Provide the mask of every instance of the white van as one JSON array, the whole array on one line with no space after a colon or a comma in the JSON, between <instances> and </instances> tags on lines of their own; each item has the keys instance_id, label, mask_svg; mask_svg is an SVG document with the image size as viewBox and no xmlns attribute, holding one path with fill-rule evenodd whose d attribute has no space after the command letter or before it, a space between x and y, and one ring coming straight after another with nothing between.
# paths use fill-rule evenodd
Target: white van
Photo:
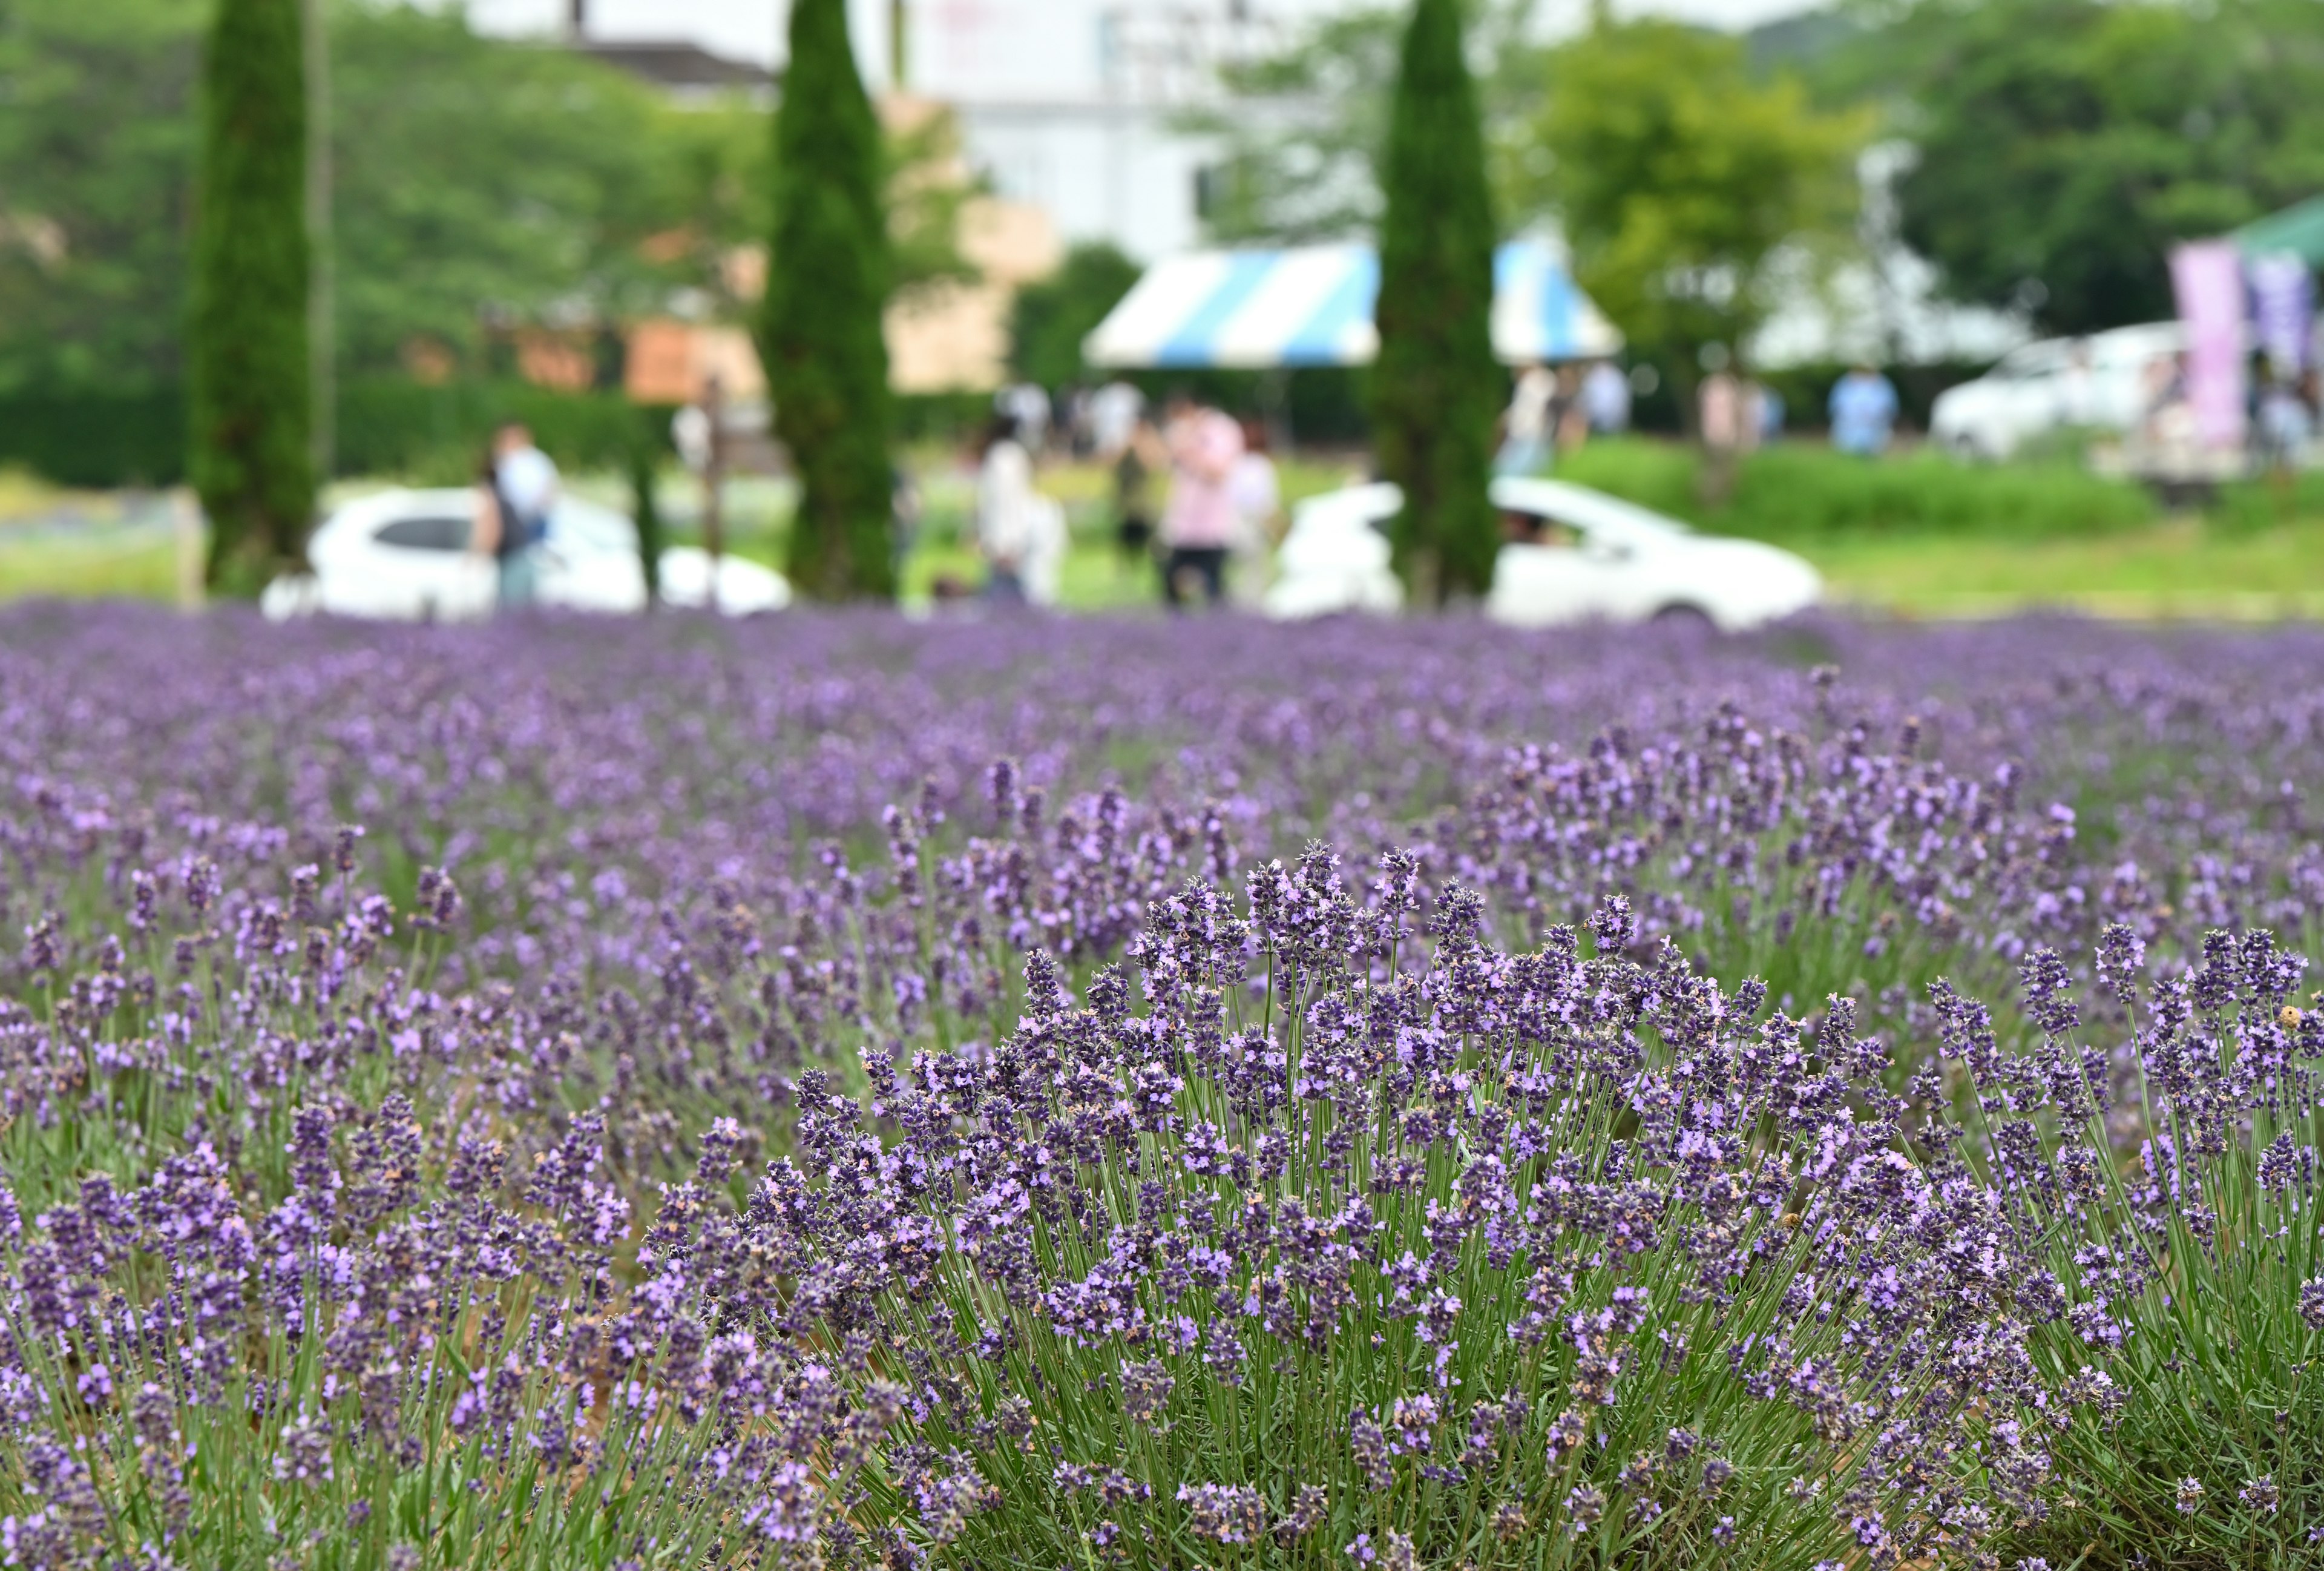
<instances>
[{"instance_id":1,"label":"white van","mask_svg":"<svg viewBox=\"0 0 2324 1571\"><path fill-rule=\"evenodd\" d=\"M2082 427L2127 434L2139 424L2159 378L2158 366L2182 350L2185 339L2181 323L2168 322L2115 328L2086 337L2042 340L2012 351L1987 375L1949 389L1934 401L1931 437L1950 452L1969 459L1996 460L2009 457L2028 442L2065 427Z\"/></svg>"}]
</instances>

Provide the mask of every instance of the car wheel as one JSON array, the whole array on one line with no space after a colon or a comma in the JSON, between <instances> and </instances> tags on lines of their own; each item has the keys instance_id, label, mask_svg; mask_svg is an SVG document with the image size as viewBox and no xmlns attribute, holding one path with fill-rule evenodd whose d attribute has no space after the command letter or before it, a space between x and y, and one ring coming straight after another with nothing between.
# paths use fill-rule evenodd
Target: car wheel
<instances>
[{"instance_id":1,"label":"car wheel","mask_svg":"<svg viewBox=\"0 0 2324 1571\"><path fill-rule=\"evenodd\" d=\"M1698 606L1687 604L1674 604L1659 608L1650 619L1656 625L1666 627L1689 628L1706 633L1716 631L1716 625L1709 614Z\"/></svg>"}]
</instances>

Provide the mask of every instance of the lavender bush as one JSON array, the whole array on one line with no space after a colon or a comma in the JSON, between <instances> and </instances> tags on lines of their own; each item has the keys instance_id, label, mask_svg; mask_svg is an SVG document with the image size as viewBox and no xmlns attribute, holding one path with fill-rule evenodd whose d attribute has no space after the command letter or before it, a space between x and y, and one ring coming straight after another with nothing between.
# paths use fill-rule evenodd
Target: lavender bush
<instances>
[{"instance_id":1,"label":"lavender bush","mask_svg":"<svg viewBox=\"0 0 2324 1571\"><path fill-rule=\"evenodd\" d=\"M1207 624L1197 660L1166 628L1037 624L918 629L872 620L405 632L200 624L124 613L0 623L0 909L23 947L0 960L0 1563L32 1566L1546 1566L2300 1565L2324 1541L2323 1423L2303 1372L2324 1343L2313 1194L2319 1024L2300 989L2324 866L2299 788L2316 768L2324 642L2299 634L2163 641L2061 624L1939 633L1810 626L1755 643Z\"/></svg>"}]
</instances>

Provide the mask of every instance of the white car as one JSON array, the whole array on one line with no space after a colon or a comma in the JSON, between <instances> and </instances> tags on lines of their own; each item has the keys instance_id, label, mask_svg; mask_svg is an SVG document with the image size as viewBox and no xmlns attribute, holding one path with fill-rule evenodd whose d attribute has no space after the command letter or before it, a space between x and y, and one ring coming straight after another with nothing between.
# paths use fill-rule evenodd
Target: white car
<instances>
[{"instance_id":1,"label":"white car","mask_svg":"<svg viewBox=\"0 0 2324 1571\"><path fill-rule=\"evenodd\" d=\"M1293 621L1343 612L1394 613L1403 605L1403 586L1390 568L1390 545L1382 527L1401 507L1401 492L1391 484L1352 485L1309 498L1294 506L1291 525L1276 554L1275 578L1261 602L1267 615Z\"/></svg>"},{"instance_id":2,"label":"white car","mask_svg":"<svg viewBox=\"0 0 2324 1571\"><path fill-rule=\"evenodd\" d=\"M310 574L281 578L270 584L260 600L263 613L275 621L318 612L373 620L474 620L490 615L498 597L494 563L468 550L476 498L470 489L398 489L365 495L334 511L309 539ZM538 551L538 599L544 606L627 614L644 608L646 590L634 524L617 512L566 495L556 502ZM790 588L781 576L755 562L725 555L717 563L717 606L724 614L737 615L779 609L790 603ZM711 559L696 547L666 549L660 559L660 596L671 605L698 607L708 604Z\"/></svg>"},{"instance_id":3,"label":"white car","mask_svg":"<svg viewBox=\"0 0 2324 1571\"><path fill-rule=\"evenodd\" d=\"M2171 358L2185 347L2181 324L2167 322L2116 328L2080 339L2060 338L2031 343L2009 353L1986 375L1944 391L1932 406L1931 436L1956 456L1976 460L2007 459L2029 442L2062 429L2078 427L2126 434L2137 426Z\"/></svg>"},{"instance_id":4,"label":"white car","mask_svg":"<svg viewBox=\"0 0 2324 1571\"><path fill-rule=\"evenodd\" d=\"M1821 578L1807 561L1763 542L1698 535L1683 523L1589 488L1552 479L1503 477L1491 482L1495 507L1522 522L1539 542L1510 543L1499 550L1486 615L1509 625L1536 627L1591 622L1632 623L1654 619L1695 620L1733 633L1803 611L1821 597ZM1401 493L1391 484L1354 487L1312 500L1318 523L1302 541L1303 512L1286 541L1265 606L1273 616L1296 618L1343 611L1394 609L1402 600L1390 569L1385 529L1401 506Z\"/></svg>"}]
</instances>

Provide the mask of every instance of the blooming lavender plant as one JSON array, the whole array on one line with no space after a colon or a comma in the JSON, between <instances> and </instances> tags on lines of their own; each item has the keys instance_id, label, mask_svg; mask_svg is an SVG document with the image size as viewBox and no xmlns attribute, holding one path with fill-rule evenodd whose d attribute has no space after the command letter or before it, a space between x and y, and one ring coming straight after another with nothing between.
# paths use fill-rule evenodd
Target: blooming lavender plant
<instances>
[{"instance_id":1,"label":"blooming lavender plant","mask_svg":"<svg viewBox=\"0 0 2324 1571\"><path fill-rule=\"evenodd\" d=\"M2295 781L2314 776L2313 638L2163 642L2067 625L1928 633L1821 626L1722 649L1590 635L1516 642L1482 628L1217 630L1203 685L1179 681L1161 629L937 627L808 617L749 629L271 630L105 613L78 625L0 619L0 1561L28 1566L1431 1566L2297 1565L2324 1543L2311 1365L2324 1345L2324 1271L2313 1227L2319 1025L2295 953L2313 948L2324 863Z\"/></svg>"}]
</instances>

